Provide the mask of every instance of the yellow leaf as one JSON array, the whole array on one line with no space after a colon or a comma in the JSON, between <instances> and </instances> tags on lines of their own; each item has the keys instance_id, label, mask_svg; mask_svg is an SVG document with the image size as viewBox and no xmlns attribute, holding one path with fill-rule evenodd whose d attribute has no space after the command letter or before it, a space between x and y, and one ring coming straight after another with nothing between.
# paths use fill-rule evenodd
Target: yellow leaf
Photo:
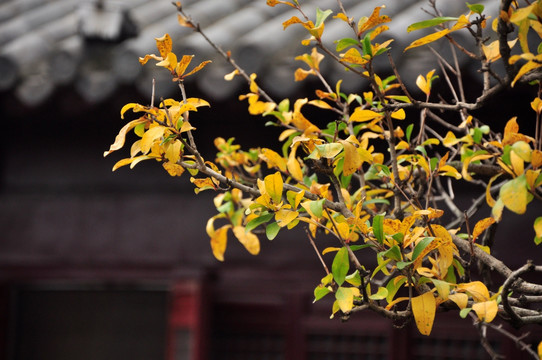
<instances>
[{"instance_id":1,"label":"yellow leaf","mask_svg":"<svg viewBox=\"0 0 542 360\"><path fill-rule=\"evenodd\" d=\"M343 175L348 176L356 172L361 166L363 162L361 157L356 146L348 141L340 140L340 142L344 148L344 154Z\"/></svg>"},{"instance_id":2,"label":"yellow leaf","mask_svg":"<svg viewBox=\"0 0 542 360\"><path fill-rule=\"evenodd\" d=\"M537 97L531 102L531 106L533 110L539 114L542 112L542 99L541 99Z\"/></svg>"},{"instance_id":3,"label":"yellow leaf","mask_svg":"<svg viewBox=\"0 0 542 360\"><path fill-rule=\"evenodd\" d=\"M492 321L496 317L498 310L498 303L494 300L489 300L491 301L481 302L473 304L472 308L476 313L479 319L480 320L488 323Z\"/></svg>"},{"instance_id":4,"label":"yellow leaf","mask_svg":"<svg viewBox=\"0 0 542 360\"><path fill-rule=\"evenodd\" d=\"M542 64L539 63L534 61L529 61L526 63L521 67L513 81L512 80L511 86L514 87L515 83L524 75L534 69L538 68L542 66Z\"/></svg>"},{"instance_id":5,"label":"yellow leaf","mask_svg":"<svg viewBox=\"0 0 542 360\"><path fill-rule=\"evenodd\" d=\"M423 335L430 335L432 328L435 316L436 308L436 300L432 292L427 292L423 294L412 298L411 304L412 306L412 310L418 330Z\"/></svg>"},{"instance_id":6,"label":"yellow leaf","mask_svg":"<svg viewBox=\"0 0 542 360\"><path fill-rule=\"evenodd\" d=\"M156 66L167 68L168 70L173 71L177 66L177 58L175 54L170 52L165 59L157 63Z\"/></svg>"},{"instance_id":7,"label":"yellow leaf","mask_svg":"<svg viewBox=\"0 0 542 360\"><path fill-rule=\"evenodd\" d=\"M327 248L322 251L322 255L324 255L331 252L336 252L340 250L342 248L336 247L329 247Z\"/></svg>"},{"instance_id":8,"label":"yellow leaf","mask_svg":"<svg viewBox=\"0 0 542 360\"><path fill-rule=\"evenodd\" d=\"M350 117L350 120L354 122L362 122L369 121L375 119L379 119L383 117L383 115L379 113L375 112L371 110L361 109L361 107L357 107L354 111Z\"/></svg>"},{"instance_id":9,"label":"yellow leaf","mask_svg":"<svg viewBox=\"0 0 542 360\"><path fill-rule=\"evenodd\" d=\"M409 149L410 146L406 141L402 140L396 145L395 149L398 150L402 150Z\"/></svg>"},{"instance_id":10,"label":"yellow leaf","mask_svg":"<svg viewBox=\"0 0 542 360\"><path fill-rule=\"evenodd\" d=\"M131 158L123 159L117 162L113 167L112 171L114 171L121 167L126 165L130 165L130 168L132 168L140 162L144 160L153 159L156 157L150 156L142 155L137 157Z\"/></svg>"},{"instance_id":11,"label":"yellow leaf","mask_svg":"<svg viewBox=\"0 0 542 360\"><path fill-rule=\"evenodd\" d=\"M516 176L523 174L524 170L524 160L513 150L511 151L510 152L510 160L512 167L513 170Z\"/></svg>"},{"instance_id":12,"label":"yellow leaf","mask_svg":"<svg viewBox=\"0 0 542 360\"><path fill-rule=\"evenodd\" d=\"M182 166L175 163L169 162L164 162L163 165L164 169L172 176L180 176L184 173L185 169Z\"/></svg>"},{"instance_id":13,"label":"yellow leaf","mask_svg":"<svg viewBox=\"0 0 542 360\"><path fill-rule=\"evenodd\" d=\"M426 80L427 79L420 74L417 78L416 80L416 84L421 91L428 95L430 94L430 86Z\"/></svg>"},{"instance_id":14,"label":"yellow leaf","mask_svg":"<svg viewBox=\"0 0 542 360\"><path fill-rule=\"evenodd\" d=\"M354 296L360 296L360 291L358 288L350 287L339 287L336 293L336 298L339 307L341 311L346 313L352 310L353 306Z\"/></svg>"},{"instance_id":15,"label":"yellow leaf","mask_svg":"<svg viewBox=\"0 0 542 360\"><path fill-rule=\"evenodd\" d=\"M287 165L288 172L293 178L299 182L303 182L303 174L300 163L299 162L296 157L296 150L300 143L296 143L293 147L289 155L288 160L286 165Z\"/></svg>"},{"instance_id":16,"label":"yellow leaf","mask_svg":"<svg viewBox=\"0 0 542 360\"><path fill-rule=\"evenodd\" d=\"M150 59L154 59L158 61L162 61L163 59L163 58L153 54L148 54L143 58L139 57L139 60L140 64L145 65Z\"/></svg>"},{"instance_id":17,"label":"yellow leaf","mask_svg":"<svg viewBox=\"0 0 542 360\"><path fill-rule=\"evenodd\" d=\"M216 189L216 187L211 178L207 177L208 178L197 178L191 177L190 180L194 185L201 189L210 188Z\"/></svg>"},{"instance_id":18,"label":"yellow leaf","mask_svg":"<svg viewBox=\"0 0 542 360\"><path fill-rule=\"evenodd\" d=\"M155 141L163 136L166 129L164 126L159 125L152 128L151 128L145 132L141 140L141 153L146 154L150 151L151 147Z\"/></svg>"},{"instance_id":19,"label":"yellow leaf","mask_svg":"<svg viewBox=\"0 0 542 360\"><path fill-rule=\"evenodd\" d=\"M350 24L351 20L343 13L341 13L343 12L339 13L332 18L336 18L341 20L347 23L348 24Z\"/></svg>"},{"instance_id":20,"label":"yellow leaf","mask_svg":"<svg viewBox=\"0 0 542 360\"><path fill-rule=\"evenodd\" d=\"M227 233L229 228L231 228L231 225L225 225L213 232L213 234L211 237L210 243L213 254L218 261L224 261L224 254L226 249L227 243Z\"/></svg>"},{"instance_id":21,"label":"yellow leaf","mask_svg":"<svg viewBox=\"0 0 542 360\"><path fill-rule=\"evenodd\" d=\"M531 155L531 163L534 169L536 169L542 166L542 151L538 150L533 150L532 154Z\"/></svg>"},{"instance_id":22,"label":"yellow leaf","mask_svg":"<svg viewBox=\"0 0 542 360\"><path fill-rule=\"evenodd\" d=\"M542 357L542 341L541 341L538 346L537 351L538 351L538 355L541 359Z\"/></svg>"},{"instance_id":23,"label":"yellow leaf","mask_svg":"<svg viewBox=\"0 0 542 360\"><path fill-rule=\"evenodd\" d=\"M156 41L156 45L159 51L162 58L166 58L169 53L171 53L172 47L172 41L169 34L165 33L162 37L158 38L155 38Z\"/></svg>"},{"instance_id":24,"label":"yellow leaf","mask_svg":"<svg viewBox=\"0 0 542 360\"><path fill-rule=\"evenodd\" d=\"M182 77L186 77L195 73L199 71L204 68L207 64L211 63L213 61L207 60L202 62L201 63L189 72L183 75L182 76Z\"/></svg>"},{"instance_id":25,"label":"yellow leaf","mask_svg":"<svg viewBox=\"0 0 542 360\"><path fill-rule=\"evenodd\" d=\"M472 233L472 241L475 242L479 235L485 231L490 226L495 223L495 219L491 217L487 217L478 221L475 226Z\"/></svg>"},{"instance_id":26,"label":"yellow leaf","mask_svg":"<svg viewBox=\"0 0 542 360\"><path fill-rule=\"evenodd\" d=\"M512 147L512 151L524 161L527 162L531 162L532 152L532 150L528 143L520 140L520 141L515 142Z\"/></svg>"},{"instance_id":27,"label":"yellow leaf","mask_svg":"<svg viewBox=\"0 0 542 360\"><path fill-rule=\"evenodd\" d=\"M405 51L412 48L421 46L435 41L445 36L451 32L451 30L449 29L445 29L440 31L439 31L423 37L413 42L407 47L406 47L404 51Z\"/></svg>"},{"instance_id":28,"label":"yellow leaf","mask_svg":"<svg viewBox=\"0 0 542 360\"><path fill-rule=\"evenodd\" d=\"M340 56L343 61L355 64L362 65L366 64L369 61L363 57L359 51L355 48L350 48L346 53L342 54L340 54Z\"/></svg>"},{"instance_id":29,"label":"yellow leaf","mask_svg":"<svg viewBox=\"0 0 542 360\"><path fill-rule=\"evenodd\" d=\"M405 109L399 109L391 114L391 117L398 120L404 120L406 118L406 114L404 110Z\"/></svg>"},{"instance_id":30,"label":"yellow leaf","mask_svg":"<svg viewBox=\"0 0 542 360\"><path fill-rule=\"evenodd\" d=\"M133 112L137 112L144 111L145 109L145 107L139 104L135 103L130 103L125 105L124 105L122 109L121 110L121 119L124 119L124 116L125 112L131 109L133 109Z\"/></svg>"},{"instance_id":31,"label":"yellow leaf","mask_svg":"<svg viewBox=\"0 0 542 360\"><path fill-rule=\"evenodd\" d=\"M500 197L499 198L508 209L518 214L523 214L526 212L526 208L528 200L528 192L526 184L526 179L524 175L521 176L509 181L502 186L499 193Z\"/></svg>"},{"instance_id":32,"label":"yellow leaf","mask_svg":"<svg viewBox=\"0 0 542 360\"><path fill-rule=\"evenodd\" d=\"M454 133L450 131L448 131L448 132L443 140L443 145L447 147L451 147L462 141L461 139L457 139Z\"/></svg>"},{"instance_id":33,"label":"yellow leaf","mask_svg":"<svg viewBox=\"0 0 542 360\"><path fill-rule=\"evenodd\" d=\"M127 132L134 128L138 125L146 122L146 120L142 119L138 119L136 120L130 121L130 122L123 126L116 137L114 142L110 147L109 151L104 152L103 156L105 157L111 153L112 152L121 149L124 145Z\"/></svg>"},{"instance_id":34,"label":"yellow leaf","mask_svg":"<svg viewBox=\"0 0 542 360\"><path fill-rule=\"evenodd\" d=\"M380 10L386 7L383 5L381 6L375 7L370 17L365 21L360 21L358 25L358 35L359 37L362 33L379 25L391 21L389 17L385 15L380 16Z\"/></svg>"},{"instance_id":35,"label":"yellow leaf","mask_svg":"<svg viewBox=\"0 0 542 360\"><path fill-rule=\"evenodd\" d=\"M180 140L176 139L173 143L170 143L166 151L166 152L165 156L168 161L174 164L178 162L180 160L180 156L182 144Z\"/></svg>"},{"instance_id":36,"label":"yellow leaf","mask_svg":"<svg viewBox=\"0 0 542 360\"><path fill-rule=\"evenodd\" d=\"M197 128L195 128L187 121L183 121L180 129L179 130L180 133L186 132L191 130L195 130Z\"/></svg>"},{"instance_id":37,"label":"yellow leaf","mask_svg":"<svg viewBox=\"0 0 542 360\"><path fill-rule=\"evenodd\" d=\"M471 162L473 162L481 160L485 160L493 157L495 155L487 154L478 154L480 155L476 155L468 157L463 161L462 171L461 174L465 180L470 181L473 179L468 171L468 166L469 166Z\"/></svg>"},{"instance_id":38,"label":"yellow leaf","mask_svg":"<svg viewBox=\"0 0 542 360\"><path fill-rule=\"evenodd\" d=\"M490 298L489 292L486 286L482 282L478 281L472 281L474 282L458 284L457 287L458 291L460 290L465 291L472 297L475 302L484 302L489 300Z\"/></svg>"},{"instance_id":39,"label":"yellow leaf","mask_svg":"<svg viewBox=\"0 0 542 360\"><path fill-rule=\"evenodd\" d=\"M312 100L307 103L318 107L324 109L332 109L332 107L326 102L322 100Z\"/></svg>"},{"instance_id":40,"label":"yellow leaf","mask_svg":"<svg viewBox=\"0 0 542 360\"><path fill-rule=\"evenodd\" d=\"M279 171L274 174L269 175L264 178L264 183L266 192L271 198L275 204L279 204L281 202L283 187L283 180Z\"/></svg>"},{"instance_id":41,"label":"yellow leaf","mask_svg":"<svg viewBox=\"0 0 542 360\"><path fill-rule=\"evenodd\" d=\"M182 59L180 60L176 66L175 71L177 75L178 76L182 76L186 70L189 65L191 61L194 56L192 55L183 55Z\"/></svg>"},{"instance_id":42,"label":"yellow leaf","mask_svg":"<svg viewBox=\"0 0 542 360\"><path fill-rule=\"evenodd\" d=\"M245 231L245 227L241 226L236 226L232 229L234 234L239 241L246 249L250 254L255 255L259 254L260 250L260 243L258 237L250 231Z\"/></svg>"},{"instance_id":43,"label":"yellow leaf","mask_svg":"<svg viewBox=\"0 0 542 360\"><path fill-rule=\"evenodd\" d=\"M298 82L299 81L303 81L307 76L311 74L315 74L314 70L306 70L299 68L295 70L294 77L294 81Z\"/></svg>"},{"instance_id":44,"label":"yellow leaf","mask_svg":"<svg viewBox=\"0 0 542 360\"><path fill-rule=\"evenodd\" d=\"M283 227L286 226L298 217L299 213L298 212L283 208L275 212L275 219L277 222L279 227Z\"/></svg>"},{"instance_id":45,"label":"yellow leaf","mask_svg":"<svg viewBox=\"0 0 542 360\"><path fill-rule=\"evenodd\" d=\"M263 148L261 151L261 156L266 163L267 163L269 169L270 168L277 167L280 171L285 172L287 171L287 164L284 158L282 157L276 152L272 150L267 148Z\"/></svg>"},{"instance_id":46,"label":"yellow leaf","mask_svg":"<svg viewBox=\"0 0 542 360\"><path fill-rule=\"evenodd\" d=\"M232 81L235 76L240 74L238 69L235 69L235 70L228 74L224 75L224 79L227 81Z\"/></svg>"},{"instance_id":47,"label":"yellow leaf","mask_svg":"<svg viewBox=\"0 0 542 360\"><path fill-rule=\"evenodd\" d=\"M493 182L502 174L498 174L494 176L493 176L489 181L486 188L486 200L487 204L491 207L494 207L495 205L495 201L493 197L491 196L491 192L490 192Z\"/></svg>"},{"instance_id":48,"label":"yellow leaf","mask_svg":"<svg viewBox=\"0 0 542 360\"><path fill-rule=\"evenodd\" d=\"M454 302L459 308L459 309L463 309L467 307L468 303L468 295L464 293L456 293L448 295L448 299Z\"/></svg>"}]
</instances>

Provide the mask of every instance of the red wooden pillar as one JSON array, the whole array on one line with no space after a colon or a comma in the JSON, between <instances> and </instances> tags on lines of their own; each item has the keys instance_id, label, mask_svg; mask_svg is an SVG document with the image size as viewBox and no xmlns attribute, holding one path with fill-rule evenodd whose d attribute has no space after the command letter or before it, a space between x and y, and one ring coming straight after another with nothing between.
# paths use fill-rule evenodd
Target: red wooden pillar
<instances>
[{"instance_id":1,"label":"red wooden pillar","mask_svg":"<svg viewBox=\"0 0 542 360\"><path fill-rule=\"evenodd\" d=\"M207 319L208 314L207 297L204 290L204 286L203 282L197 279L181 280L174 284L171 291L170 297L168 327L167 350L166 355L168 360L190 359L191 360L206 360L208 355L207 350L208 343L206 343L208 338Z\"/></svg>"}]
</instances>

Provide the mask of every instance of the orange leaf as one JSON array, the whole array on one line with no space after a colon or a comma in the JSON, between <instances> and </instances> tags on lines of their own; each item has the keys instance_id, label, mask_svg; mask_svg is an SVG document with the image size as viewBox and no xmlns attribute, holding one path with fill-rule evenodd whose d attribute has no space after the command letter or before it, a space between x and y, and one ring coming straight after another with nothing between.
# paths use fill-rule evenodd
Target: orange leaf
<instances>
[{"instance_id":1,"label":"orange leaf","mask_svg":"<svg viewBox=\"0 0 542 360\"><path fill-rule=\"evenodd\" d=\"M183 77L186 77L195 73L199 71L204 68L207 64L211 63L213 61L207 60L202 62L188 73L183 75Z\"/></svg>"},{"instance_id":2,"label":"orange leaf","mask_svg":"<svg viewBox=\"0 0 542 360\"><path fill-rule=\"evenodd\" d=\"M380 16L380 10L386 6L379 6L375 8L374 9L370 17L365 21L361 21L358 25L358 36L359 36L364 32L377 26L383 23L386 23L391 21L391 20L388 16L384 15Z\"/></svg>"},{"instance_id":3,"label":"orange leaf","mask_svg":"<svg viewBox=\"0 0 542 360\"><path fill-rule=\"evenodd\" d=\"M227 243L227 232L231 225L224 225L224 226L215 231L211 237L210 243L212 250L213 254L218 261L224 261L224 254L226 249Z\"/></svg>"},{"instance_id":4,"label":"orange leaf","mask_svg":"<svg viewBox=\"0 0 542 360\"><path fill-rule=\"evenodd\" d=\"M176 66L175 71L177 75L178 76L182 76L186 70L191 61L194 56L192 55L183 55L182 59L180 60Z\"/></svg>"},{"instance_id":5,"label":"orange leaf","mask_svg":"<svg viewBox=\"0 0 542 360\"><path fill-rule=\"evenodd\" d=\"M536 169L542 166L542 151L538 150L533 150L532 154L531 155L531 163L534 169Z\"/></svg>"},{"instance_id":6,"label":"orange leaf","mask_svg":"<svg viewBox=\"0 0 542 360\"><path fill-rule=\"evenodd\" d=\"M485 231L488 227L495 223L495 219L491 217L487 217L477 222L473 230L472 237L472 241L475 242L479 235Z\"/></svg>"},{"instance_id":7,"label":"orange leaf","mask_svg":"<svg viewBox=\"0 0 542 360\"><path fill-rule=\"evenodd\" d=\"M166 34L159 38L155 38L156 42L156 45L159 51L162 58L166 58L169 53L171 53L172 47L172 41L169 35L170 34Z\"/></svg>"}]
</instances>

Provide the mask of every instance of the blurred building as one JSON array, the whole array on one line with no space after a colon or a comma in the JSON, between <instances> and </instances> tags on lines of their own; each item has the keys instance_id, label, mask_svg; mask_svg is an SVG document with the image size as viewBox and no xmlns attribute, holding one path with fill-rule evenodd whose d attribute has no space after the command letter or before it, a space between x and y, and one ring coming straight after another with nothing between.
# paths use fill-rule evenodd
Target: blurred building
<instances>
[{"instance_id":1,"label":"blurred building","mask_svg":"<svg viewBox=\"0 0 542 360\"><path fill-rule=\"evenodd\" d=\"M271 243L262 238L262 253L254 258L230 238L225 264L213 259L204 229L207 219L215 213L210 192L195 196L187 178L171 178L154 163L142 163L133 170L123 168L112 174L110 167L128 151L102 158L123 123L118 114L125 102L149 103L154 77L157 97L179 96L165 73L150 64L142 68L137 57L156 52L154 39L168 32L174 41L174 52L195 55L194 62L212 58L213 63L187 84L189 93L212 101L212 110L201 109L194 118L195 134L206 157L213 157L212 140L215 136L234 137L245 147L272 143L279 134L254 117L244 116L246 105L237 101L237 95L247 90L241 81L225 82L222 77L231 70L196 33L179 26L173 5L167 0L146 0L89 2L66 0L5 0L0 3L0 106L3 125L0 166L0 360L136 359L461 359L486 357L470 322L440 313L433 336L423 339L414 331L398 330L370 313L356 316L344 324L330 319L330 302L312 304L312 291L324 273L303 231L281 234ZM235 57L250 72L257 72L262 86L277 98L307 94L309 89L293 81L294 56L309 51L298 44L306 35L301 25L282 30L281 23L295 14L288 6L267 7L264 0L185 0L182 7L203 27L208 35ZM406 26L424 17L425 0L342 1L354 18L371 14L373 7L386 3L385 13L393 18L388 36L396 38L391 50L406 82L431 69L432 58L423 50L402 55L402 49L420 34L405 35ZM332 20L325 30L329 41L348 35L342 23ZM335 0L312 0L303 5L310 15L319 7L337 9ZM344 76L341 67L325 62L325 72L333 82ZM463 1L442 1L446 14L459 13L465 6ZM363 89L358 78L348 77L342 87L349 92ZM509 253L510 267L520 266L518 249L496 249ZM477 69L470 67L468 58L461 59L466 76L475 78ZM507 341L493 344L505 353L515 351ZM491 8L497 1L482 1Z\"/></svg>"}]
</instances>

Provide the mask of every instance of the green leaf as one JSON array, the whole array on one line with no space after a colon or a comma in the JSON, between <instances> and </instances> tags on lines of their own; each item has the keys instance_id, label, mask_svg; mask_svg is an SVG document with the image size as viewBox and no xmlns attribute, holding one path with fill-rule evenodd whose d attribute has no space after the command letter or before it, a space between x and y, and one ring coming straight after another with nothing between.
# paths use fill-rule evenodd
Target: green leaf
<instances>
[{"instance_id":1,"label":"green leaf","mask_svg":"<svg viewBox=\"0 0 542 360\"><path fill-rule=\"evenodd\" d=\"M317 9L317 13L315 27L319 27L325 20L327 17L333 13L333 11L329 9L324 11L323 11L318 8Z\"/></svg>"},{"instance_id":2,"label":"green leaf","mask_svg":"<svg viewBox=\"0 0 542 360\"><path fill-rule=\"evenodd\" d=\"M460 311L460 317L462 318L466 318L468 314L469 314L472 309L473 308L465 308Z\"/></svg>"},{"instance_id":3,"label":"green leaf","mask_svg":"<svg viewBox=\"0 0 542 360\"><path fill-rule=\"evenodd\" d=\"M342 312L346 312L350 311L353 307L354 294L354 290L358 290L353 288L349 288L339 287L335 295L336 298L340 309Z\"/></svg>"},{"instance_id":4,"label":"green leaf","mask_svg":"<svg viewBox=\"0 0 542 360\"><path fill-rule=\"evenodd\" d=\"M319 300L331 292L331 291L328 287L321 284L314 289L314 297L313 303Z\"/></svg>"},{"instance_id":5,"label":"green leaf","mask_svg":"<svg viewBox=\"0 0 542 360\"><path fill-rule=\"evenodd\" d=\"M333 274L330 273L325 276L325 277L321 279L321 284L325 286L329 285L333 279Z\"/></svg>"},{"instance_id":6,"label":"green leaf","mask_svg":"<svg viewBox=\"0 0 542 360\"><path fill-rule=\"evenodd\" d=\"M227 213L233 210L234 209L234 205L233 202L229 201L216 208L219 213Z\"/></svg>"},{"instance_id":7,"label":"green leaf","mask_svg":"<svg viewBox=\"0 0 542 360\"><path fill-rule=\"evenodd\" d=\"M440 280L435 279L431 279L439 295L442 299L447 300L450 293L450 285L448 282Z\"/></svg>"},{"instance_id":8,"label":"green leaf","mask_svg":"<svg viewBox=\"0 0 542 360\"><path fill-rule=\"evenodd\" d=\"M371 244L364 244L362 245L350 245L350 249L353 251L355 251L370 247L374 246Z\"/></svg>"},{"instance_id":9,"label":"green leaf","mask_svg":"<svg viewBox=\"0 0 542 360\"><path fill-rule=\"evenodd\" d=\"M409 262L401 261L396 263L396 267L400 270L401 270L410 265L414 262L412 261L407 261Z\"/></svg>"},{"instance_id":10,"label":"green leaf","mask_svg":"<svg viewBox=\"0 0 542 360\"><path fill-rule=\"evenodd\" d=\"M268 224L266 228L266 235L268 239L269 240L273 240L277 235L280 229L280 227L277 222L273 222L273 223Z\"/></svg>"},{"instance_id":11,"label":"green leaf","mask_svg":"<svg viewBox=\"0 0 542 360\"><path fill-rule=\"evenodd\" d=\"M389 200L385 199L384 199L374 198L376 199L372 199L364 201L363 204L365 206L371 204L384 204L388 205L390 204Z\"/></svg>"},{"instance_id":12,"label":"green leaf","mask_svg":"<svg viewBox=\"0 0 542 360\"><path fill-rule=\"evenodd\" d=\"M374 216L372 227L373 227L373 233L378 242L382 244L384 240L384 236L383 223L384 216L381 214Z\"/></svg>"},{"instance_id":13,"label":"green leaf","mask_svg":"<svg viewBox=\"0 0 542 360\"><path fill-rule=\"evenodd\" d=\"M422 239L415 247L412 254L412 261L415 261L417 258L423 251L435 238L433 237L426 237Z\"/></svg>"},{"instance_id":14,"label":"green leaf","mask_svg":"<svg viewBox=\"0 0 542 360\"><path fill-rule=\"evenodd\" d=\"M315 216L319 218L322 217L323 210L323 206L325 202L325 198L320 200L314 201L309 201L302 204L303 206L307 204L308 204L310 212Z\"/></svg>"},{"instance_id":15,"label":"green leaf","mask_svg":"<svg viewBox=\"0 0 542 360\"><path fill-rule=\"evenodd\" d=\"M414 125L415 124L411 124L407 126L405 134L406 136L407 142L410 143L411 136Z\"/></svg>"},{"instance_id":16,"label":"green leaf","mask_svg":"<svg viewBox=\"0 0 542 360\"><path fill-rule=\"evenodd\" d=\"M361 284L361 278L360 274L358 270L355 271L355 272L345 277L346 282L356 287L359 287Z\"/></svg>"},{"instance_id":17,"label":"green leaf","mask_svg":"<svg viewBox=\"0 0 542 360\"><path fill-rule=\"evenodd\" d=\"M266 223L272 219L274 215L274 213L263 212L259 217L253 219L247 223L245 228L247 232L252 230L260 225L264 223Z\"/></svg>"},{"instance_id":18,"label":"green leaf","mask_svg":"<svg viewBox=\"0 0 542 360\"><path fill-rule=\"evenodd\" d=\"M315 152L311 153L308 158L318 158L318 154L320 157L329 158L333 158L343 150L343 145L339 143L330 143L328 144L316 145L316 154Z\"/></svg>"},{"instance_id":19,"label":"green leaf","mask_svg":"<svg viewBox=\"0 0 542 360\"><path fill-rule=\"evenodd\" d=\"M542 242L542 217L537 217L534 222L534 225L533 225L535 232L535 237L534 241L536 245L540 245Z\"/></svg>"},{"instance_id":20,"label":"green leaf","mask_svg":"<svg viewBox=\"0 0 542 360\"><path fill-rule=\"evenodd\" d=\"M350 266L349 261L348 252L346 247L342 247L336 254L333 261L332 266L332 271L333 277L336 283L340 286L344 283L347 274Z\"/></svg>"},{"instance_id":21,"label":"green leaf","mask_svg":"<svg viewBox=\"0 0 542 360\"><path fill-rule=\"evenodd\" d=\"M478 14L481 15L484 10L484 5L478 4L470 4L467 2L466 4L469 9L473 12Z\"/></svg>"},{"instance_id":22,"label":"green leaf","mask_svg":"<svg viewBox=\"0 0 542 360\"><path fill-rule=\"evenodd\" d=\"M339 52L351 46L355 46L359 44L357 40L352 38L344 38L337 41L335 41L337 45L336 46L336 51Z\"/></svg>"},{"instance_id":23,"label":"green leaf","mask_svg":"<svg viewBox=\"0 0 542 360\"><path fill-rule=\"evenodd\" d=\"M381 253L381 255L396 261L400 261L402 260L401 251L397 245L395 245L388 249L388 250Z\"/></svg>"},{"instance_id":24,"label":"green leaf","mask_svg":"<svg viewBox=\"0 0 542 360\"><path fill-rule=\"evenodd\" d=\"M363 51L364 55L368 55L371 57L373 56L371 43L370 34L367 34L364 38L362 44Z\"/></svg>"},{"instance_id":25,"label":"green leaf","mask_svg":"<svg viewBox=\"0 0 542 360\"><path fill-rule=\"evenodd\" d=\"M392 261L391 259L387 259L383 261L379 259L381 259L381 257L378 257L379 261L379 264L375 269L371 275L371 279L372 278L381 270L384 269L383 272L387 272L387 269L385 269L388 263Z\"/></svg>"},{"instance_id":26,"label":"green leaf","mask_svg":"<svg viewBox=\"0 0 542 360\"><path fill-rule=\"evenodd\" d=\"M283 99L278 105L277 110L282 113L282 112L286 112L289 111L290 103L289 99Z\"/></svg>"},{"instance_id":27,"label":"green leaf","mask_svg":"<svg viewBox=\"0 0 542 360\"><path fill-rule=\"evenodd\" d=\"M518 214L525 214L527 205L532 199L532 195L528 191L528 187L526 179L525 174L523 174L514 179L509 181L502 186L499 193L499 198L503 203L505 207L509 209L509 210Z\"/></svg>"},{"instance_id":28,"label":"green leaf","mask_svg":"<svg viewBox=\"0 0 542 360\"><path fill-rule=\"evenodd\" d=\"M394 300L395 295L402 285L406 282L407 278L403 276L398 280L396 282L396 278L390 279L387 284L386 287L388 294L386 297L386 301L389 303Z\"/></svg>"},{"instance_id":29,"label":"green leaf","mask_svg":"<svg viewBox=\"0 0 542 360\"><path fill-rule=\"evenodd\" d=\"M458 18L456 17L437 17L435 18L415 23L407 27L407 32L409 32L426 28L431 27L437 26L446 22L451 21L458 20Z\"/></svg>"},{"instance_id":30,"label":"green leaf","mask_svg":"<svg viewBox=\"0 0 542 360\"><path fill-rule=\"evenodd\" d=\"M473 141L477 144L480 144L483 136L483 134L482 130L478 128L474 128L472 132Z\"/></svg>"},{"instance_id":31,"label":"green leaf","mask_svg":"<svg viewBox=\"0 0 542 360\"><path fill-rule=\"evenodd\" d=\"M374 300L381 300L385 299L388 295L388 291L387 289L383 287L379 287L377 293L373 294L370 296L369 295L369 299Z\"/></svg>"}]
</instances>

